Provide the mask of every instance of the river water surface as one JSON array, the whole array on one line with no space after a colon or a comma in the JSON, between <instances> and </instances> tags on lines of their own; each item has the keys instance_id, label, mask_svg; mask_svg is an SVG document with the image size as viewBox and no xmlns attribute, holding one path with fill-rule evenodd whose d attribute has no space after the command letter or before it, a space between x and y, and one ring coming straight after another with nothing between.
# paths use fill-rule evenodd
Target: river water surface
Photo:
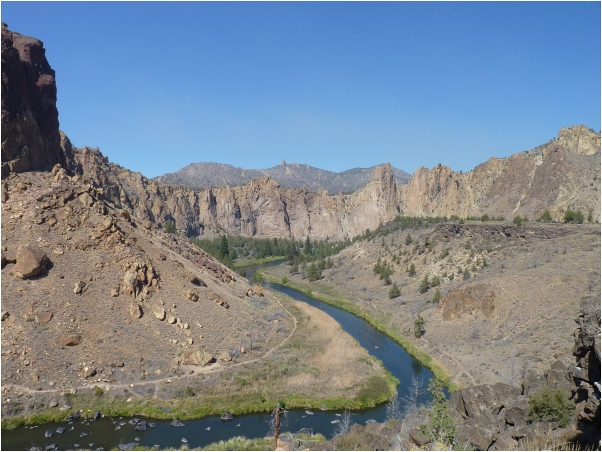
<instances>
[{"instance_id":1,"label":"river water surface","mask_svg":"<svg viewBox=\"0 0 602 452\"><path fill-rule=\"evenodd\" d=\"M213 442L239 436L251 438L263 437L270 432L270 414L259 414L235 416L232 421L222 421L218 415L192 421L184 421L185 427L171 427L171 421L150 419L139 416L138 419L156 423L156 427L141 431L135 430L128 417L103 417L94 421L80 419L73 422L51 423L34 426L23 426L11 431L1 432L1 450L30 450L33 446L43 450L53 445L60 450L109 450L121 444L136 442L147 449L154 446L180 448L184 437L189 448L203 447ZM423 388L427 388L432 376L431 372L407 354L401 346L363 320L345 311L322 302L295 290L273 283L272 289L320 309L332 317L371 354L382 361L383 365L401 382L398 388L400 398L408 395L408 388L414 376L423 381ZM330 439L337 426L331 422L338 420L340 412L313 410L313 415L301 410L291 410L288 414L288 425L280 430L296 432L303 428L311 428L316 433L321 433ZM375 408L352 412L352 423L364 423L371 419L381 422L386 418L386 406L383 404ZM248 278L258 269L277 265L282 262L278 261L246 268ZM429 395L423 394L419 402L423 403L431 399ZM55 431L60 427L67 429L63 434ZM44 436L47 431L54 433L51 437Z\"/></svg>"}]
</instances>

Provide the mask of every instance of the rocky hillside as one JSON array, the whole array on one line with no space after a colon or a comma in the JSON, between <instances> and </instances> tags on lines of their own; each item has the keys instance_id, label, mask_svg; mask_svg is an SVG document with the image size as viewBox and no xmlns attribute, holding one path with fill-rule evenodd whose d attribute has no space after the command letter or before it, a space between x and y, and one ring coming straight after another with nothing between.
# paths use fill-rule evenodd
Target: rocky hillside
<instances>
[{"instance_id":1,"label":"rocky hillside","mask_svg":"<svg viewBox=\"0 0 602 452\"><path fill-rule=\"evenodd\" d=\"M335 266L323 272L324 280L309 284L302 271L294 275L289 274L291 266L283 265L269 270L278 280L285 276L294 284L301 284L305 290L338 294L352 301L360 309L377 319L436 359L446 368L453 381L463 386L501 382L514 384L529 370L543 372L558 358L567 366L573 361L573 321L579 314L581 298L600 292L600 225L529 224L519 226L495 223L468 222L464 224L444 223L429 227L389 231L358 241L332 257ZM414 336L414 323L419 315L424 321L424 332L417 340ZM375 268L376 264L389 269L391 282L388 286ZM394 282L399 287L399 295L391 298L389 293Z\"/></svg>"},{"instance_id":2,"label":"rocky hillside","mask_svg":"<svg viewBox=\"0 0 602 452\"><path fill-rule=\"evenodd\" d=\"M100 179L102 172L87 174L70 159L71 147L67 138L59 133L53 72L49 67L40 41L11 32L2 26L2 159L3 169L2 192L2 414L10 416L45 407L54 407L65 393L81 391L102 384L115 390L127 389L130 384L151 380L157 383L185 374L190 375L228 367L235 362L255 359L282 342L284 332L292 330L293 320L275 299L259 290L253 291L246 281L188 242L186 237L163 232L152 222L133 216L112 202L113 187ZM241 335L252 334L256 345L241 352ZM25 171L44 168L53 163L52 171ZM271 324L270 318L279 318L279 325ZM35 395L49 396L42 403Z\"/></svg>"},{"instance_id":3,"label":"rocky hillside","mask_svg":"<svg viewBox=\"0 0 602 452\"><path fill-rule=\"evenodd\" d=\"M253 179L260 179L266 176L275 180L284 188L303 188L315 191L325 190L331 194L356 191L368 183L375 167L365 168L355 168L337 173L302 164L293 163L287 164L284 160L281 165L266 169L249 169L237 168L230 165L215 163L194 163L176 172L163 175L152 179L165 184L180 185L196 189L200 189L224 186L234 186L247 184ZM411 177L408 173L392 167L393 173L397 183L407 183Z\"/></svg>"}]
</instances>

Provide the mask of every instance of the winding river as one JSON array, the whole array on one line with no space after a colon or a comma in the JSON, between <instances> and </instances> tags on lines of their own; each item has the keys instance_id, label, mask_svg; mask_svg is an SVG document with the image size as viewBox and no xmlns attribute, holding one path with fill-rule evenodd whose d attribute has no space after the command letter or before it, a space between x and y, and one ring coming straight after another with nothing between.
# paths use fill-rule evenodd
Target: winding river
<instances>
[{"instance_id":1,"label":"winding river","mask_svg":"<svg viewBox=\"0 0 602 452\"><path fill-rule=\"evenodd\" d=\"M80 419L73 422L51 423L34 426L23 426L11 431L2 432L1 450L29 450L36 447L43 451L53 446L61 450L109 450L121 444L139 443L142 447L149 448L154 446L180 448L185 438L188 448L202 447L211 443L237 436L252 438L262 437L270 432L270 414L237 415L232 421L222 421L218 415L192 421L184 421L184 427L175 428L170 425L171 421L150 419L139 416L139 419L156 423L156 427L137 432L128 417L103 417L93 421ZM432 376L431 372L407 354L401 346L363 320L345 311L322 302L293 289L273 283L272 289L322 310L331 316L371 354L382 361L384 365L400 382L398 389L400 398L407 396L407 389L414 376L423 381L425 389ZM311 428L316 433L322 433L329 439L337 426L331 422L340 419L337 412L314 410L312 415L302 410L291 410L288 414L288 425L281 430L296 432L303 428ZM353 412L352 423L364 423L371 419L381 422L386 418L386 404L374 408ZM258 269L278 265L281 261L269 263L246 268L248 278ZM427 402L431 396L423 394L420 402ZM56 433L59 427L66 429L63 433ZM44 436L47 431L54 433L49 437Z\"/></svg>"}]
</instances>

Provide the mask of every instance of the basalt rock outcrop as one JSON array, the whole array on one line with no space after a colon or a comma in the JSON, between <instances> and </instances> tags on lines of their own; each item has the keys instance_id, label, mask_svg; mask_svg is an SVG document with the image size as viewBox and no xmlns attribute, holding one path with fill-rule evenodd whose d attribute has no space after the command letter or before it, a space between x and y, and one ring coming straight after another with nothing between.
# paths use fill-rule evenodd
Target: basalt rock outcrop
<instances>
[{"instance_id":1,"label":"basalt rock outcrop","mask_svg":"<svg viewBox=\"0 0 602 452\"><path fill-rule=\"evenodd\" d=\"M574 333L575 345L573 352L576 359L576 366L571 370L573 399L576 404L576 418L579 426L584 431L584 435L595 443L596 438L600 440L600 427L601 373L600 348L600 298L588 297L582 301L582 314L576 321L578 325Z\"/></svg>"},{"instance_id":2,"label":"basalt rock outcrop","mask_svg":"<svg viewBox=\"0 0 602 452\"><path fill-rule=\"evenodd\" d=\"M456 429L454 443L477 450L542 450L551 449L570 443L599 450L601 436L600 431L600 298L588 297L581 302L582 313L577 319L578 328L574 331L575 341L574 353L577 365L569 368L559 360L553 363L544 374L528 369L519 387L502 383L478 385L463 388L451 394L448 408L455 421ZM529 399L546 387L554 391L560 391L566 399L571 398L575 403L574 414L568 425L561 427L558 420L536 421L530 412ZM407 416L403 423L408 427L401 429L400 437L402 445L407 448L426 445L430 442L420 434L420 412L415 412Z\"/></svg>"},{"instance_id":3,"label":"basalt rock outcrop","mask_svg":"<svg viewBox=\"0 0 602 452\"><path fill-rule=\"evenodd\" d=\"M3 179L11 173L52 168L57 163L66 165L65 153L61 147L61 137L59 131L58 112L56 107L57 93L54 70L50 66L45 56L45 50L41 41L9 30L2 22L1 52L2 56L2 127L1 175Z\"/></svg>"}]
</instances>

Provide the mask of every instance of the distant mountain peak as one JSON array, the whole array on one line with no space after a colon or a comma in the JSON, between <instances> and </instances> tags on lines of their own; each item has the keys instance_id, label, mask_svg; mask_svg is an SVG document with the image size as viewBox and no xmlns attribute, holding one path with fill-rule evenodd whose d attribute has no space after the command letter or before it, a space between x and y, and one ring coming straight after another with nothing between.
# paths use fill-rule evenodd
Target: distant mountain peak
<instances>
[{"instance_id":1,"label":"distant mountain peak","mask_svg":"<svg viewBox=\"0 0 602 452\"><path fill-rule=\"evenodd\" d=\"M387 166L391 172L397 183L407 183L411 177L408 173L392 167L389 163L368 168L353 168L339 173L321 169L304 164L288 163L283 159L281 163L271 168L263 169L250 169L236 168L231 165L207 162L203 163L193 163L176 172L157 177L156 181L167 184L178 185L199 189L221 186L234 186L246 184L255 178L261 178L266 175L275 180L284 188L305 188L313 191L326 190L331 194L356 191L369 182L375 169L381 166Z\"/></svg>"}]
</instances>

